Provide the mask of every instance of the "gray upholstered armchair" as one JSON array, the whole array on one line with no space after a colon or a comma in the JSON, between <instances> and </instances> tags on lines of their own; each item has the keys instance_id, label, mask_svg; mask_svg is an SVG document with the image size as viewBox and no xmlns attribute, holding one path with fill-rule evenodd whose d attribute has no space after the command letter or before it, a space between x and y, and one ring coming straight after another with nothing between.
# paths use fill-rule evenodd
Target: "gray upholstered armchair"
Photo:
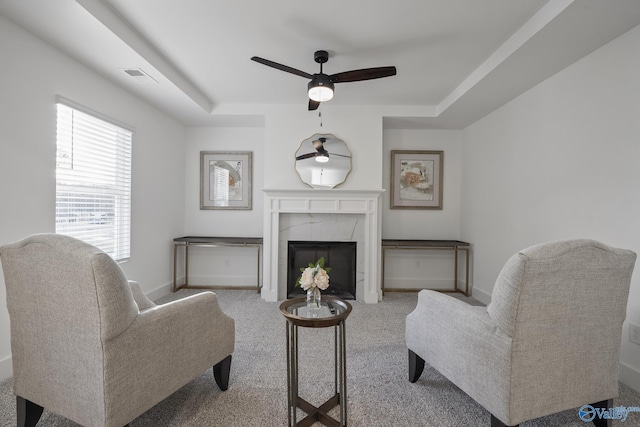
<instances>
[{"instance_id":1,"label":"gray upholstered armchair","mask_svg":"<svg viewBox=\"0 0 640 427\"><path fill-rule=\"evenodd\" d=\"M406 341L409 352L409 381L416 382L421 375L425 362L437 370L490 412L492 426L513 426L525 421L588 404L601 407L612 405L612 399L618 395L618 374L622 327L625 317L630 281L636 257L632 251L613 248L592 240L575 240L548 243L534 246L520 252L509 259L499 276L493 289L492 300L488 307L471 306L455 298L431 291L421 291L416 309L406 318ZM607 425L606 421L595 418L594 425Z\"/></svg>"},{"instance_id":2,"label":"gray upholstered armchair","mask_svg":"<svg viewBox=\"0 0 640 427\"><path fill-rule=\"evenodd\" d=\"M220 310L215 294L206 292L162 305L156 305L146 298L137 282L128 282L117 263L99 249L70 237L52 234L41 234L1 247L0 253L5 279L11 327L11 344L14 376L13 385L17 400L18 427L34 426L45 408L85 426L124 426L212 366L216 382L222 390L227 390L231 358L235 342L235 321Z\"/></svg>"}]
</instances>

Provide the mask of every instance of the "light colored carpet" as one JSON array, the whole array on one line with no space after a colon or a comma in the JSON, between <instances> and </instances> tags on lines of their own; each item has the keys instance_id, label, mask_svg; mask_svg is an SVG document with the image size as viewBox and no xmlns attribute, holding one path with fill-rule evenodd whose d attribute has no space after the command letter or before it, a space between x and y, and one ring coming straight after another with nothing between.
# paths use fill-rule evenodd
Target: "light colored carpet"
<instances>
[{"instance_id":1,"label":"light colored carpet","mask_svg":"<svg viewBox=\"0 0 640 427\"><path fill-rule=\"evenodd\" d=\"M348 426L376 427L432 426L437 427L490 426L490 414L428 365L418 382L413 384L408 381L407 352L404 340L405 317L416 305L417 293L387 293L381 303L372 305L352 301L353 310L347 321L347 358ZM224 311L236 319L236 348L233 357L229 390L222 392L216 386L211 369L132 422L131 427L192 426L218 426L222 427L249 426L287 426L287 412L285 320L279 311L279 303L265 303L255 291L216 291ZM300 329L300 395L317 406L331 396L333 383L333 329ZM15 426L15 402L10 379L0 384L0 426ZM523 423L522 427L586 426L578 417L577 409ZM640 394L621 384L619 398L614 401L616 406L637 406L640 402ZM78 425L45 410L38 426L69 427ZM640 425L640 414L631 413L625 425ZM188 295L196 291L182 290L159 301ZM331 413L338 417L337 407Z\"/></svg>"}]
</instances>

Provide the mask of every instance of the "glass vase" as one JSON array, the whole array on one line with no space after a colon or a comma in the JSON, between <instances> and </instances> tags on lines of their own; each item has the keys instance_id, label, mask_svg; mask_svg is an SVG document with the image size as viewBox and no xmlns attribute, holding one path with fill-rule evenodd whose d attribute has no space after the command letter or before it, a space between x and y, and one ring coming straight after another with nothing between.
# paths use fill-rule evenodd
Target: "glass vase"
<instances>
[{"instance_id":1,"label":"glass vase","mask_svg":"<svg viewBox=\"0 0 640 427\"><path fill-rule=\"evenodd\" d=\"M316 287L312 287L307 290L307 299L306 297L307 307L311 310L319 310L321 307L321 294L320 289Z\"/></svg>"}]
</instances>

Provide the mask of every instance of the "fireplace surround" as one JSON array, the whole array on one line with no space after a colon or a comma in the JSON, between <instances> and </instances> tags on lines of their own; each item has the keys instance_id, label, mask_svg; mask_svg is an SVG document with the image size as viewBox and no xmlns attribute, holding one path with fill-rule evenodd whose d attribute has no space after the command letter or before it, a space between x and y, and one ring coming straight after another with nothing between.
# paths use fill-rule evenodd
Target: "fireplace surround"
<instances>
[{"instance_id":1,"label":"fireplace surround","mask_svg":"<svg viewBox=\"0 0 640 427\"><path fill-rule=\"evenodd\" d=\"M266 189L264 203L263 283L261 295L264 300L274 302L287 298L287 269L286 246L288 240L297 240L290 238L293 231L299 232L302 227L310 227L304 240L357 240L357 269L358 273L356 299L369 303L376 303L381 299L380 276L381 239L380 196L385 190L344 190L340 189L324 190L292 190ZM334 232L358 234L351 239L324 233L328 230ZM318 232L318 227L325 231Z\"/></svg>"}]
</instances>

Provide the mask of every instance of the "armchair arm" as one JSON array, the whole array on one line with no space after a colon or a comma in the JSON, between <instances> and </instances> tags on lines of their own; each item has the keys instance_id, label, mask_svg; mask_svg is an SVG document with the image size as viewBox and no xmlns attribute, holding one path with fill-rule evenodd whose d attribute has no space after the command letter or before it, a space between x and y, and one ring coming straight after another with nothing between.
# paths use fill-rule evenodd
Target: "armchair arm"
<instances>
[{"instance_id":1,"label":"armchair arm","mask_svg":"<svg viewBox=\"0 0 640 427\"><path fill-rule=\"evenodd\" d=\"M138 282L129 280L128 282L130 286L134 299L137 304L140 311L147 310L145 309L153 307L157 306L149 298L147 298Z\"/></svg>"},{"instance_id":2,"label":"armchair arm","mask_svg":"<svg viewBox=\"0 0 640 427\"><path fill-rule=\"evenodd\" d=\"M129 328L104 344L105 360L105 403L108 411L123 425L139 414L148 409L229 355L234 351L235 337L235 321L220 310L216 294L210 292L204 292L168 303L155 306L141 312Z\"/></svg>"},{"instance_id":3,"label":"armchair arm","mask_svg":"<svg viewBox=\"0 0 640 427\"><path fill-rule=\"evenodd\" d=\"M408 348L414 352L492 413L499 417L507 413L506 403L508 399L510 375L510 359L511 339L498 329L487 313L486 307L472 306L451 296L434 291L424 290L420 292L416 309L406 317L406 341Z\"/></svg>"}]
</instances>

